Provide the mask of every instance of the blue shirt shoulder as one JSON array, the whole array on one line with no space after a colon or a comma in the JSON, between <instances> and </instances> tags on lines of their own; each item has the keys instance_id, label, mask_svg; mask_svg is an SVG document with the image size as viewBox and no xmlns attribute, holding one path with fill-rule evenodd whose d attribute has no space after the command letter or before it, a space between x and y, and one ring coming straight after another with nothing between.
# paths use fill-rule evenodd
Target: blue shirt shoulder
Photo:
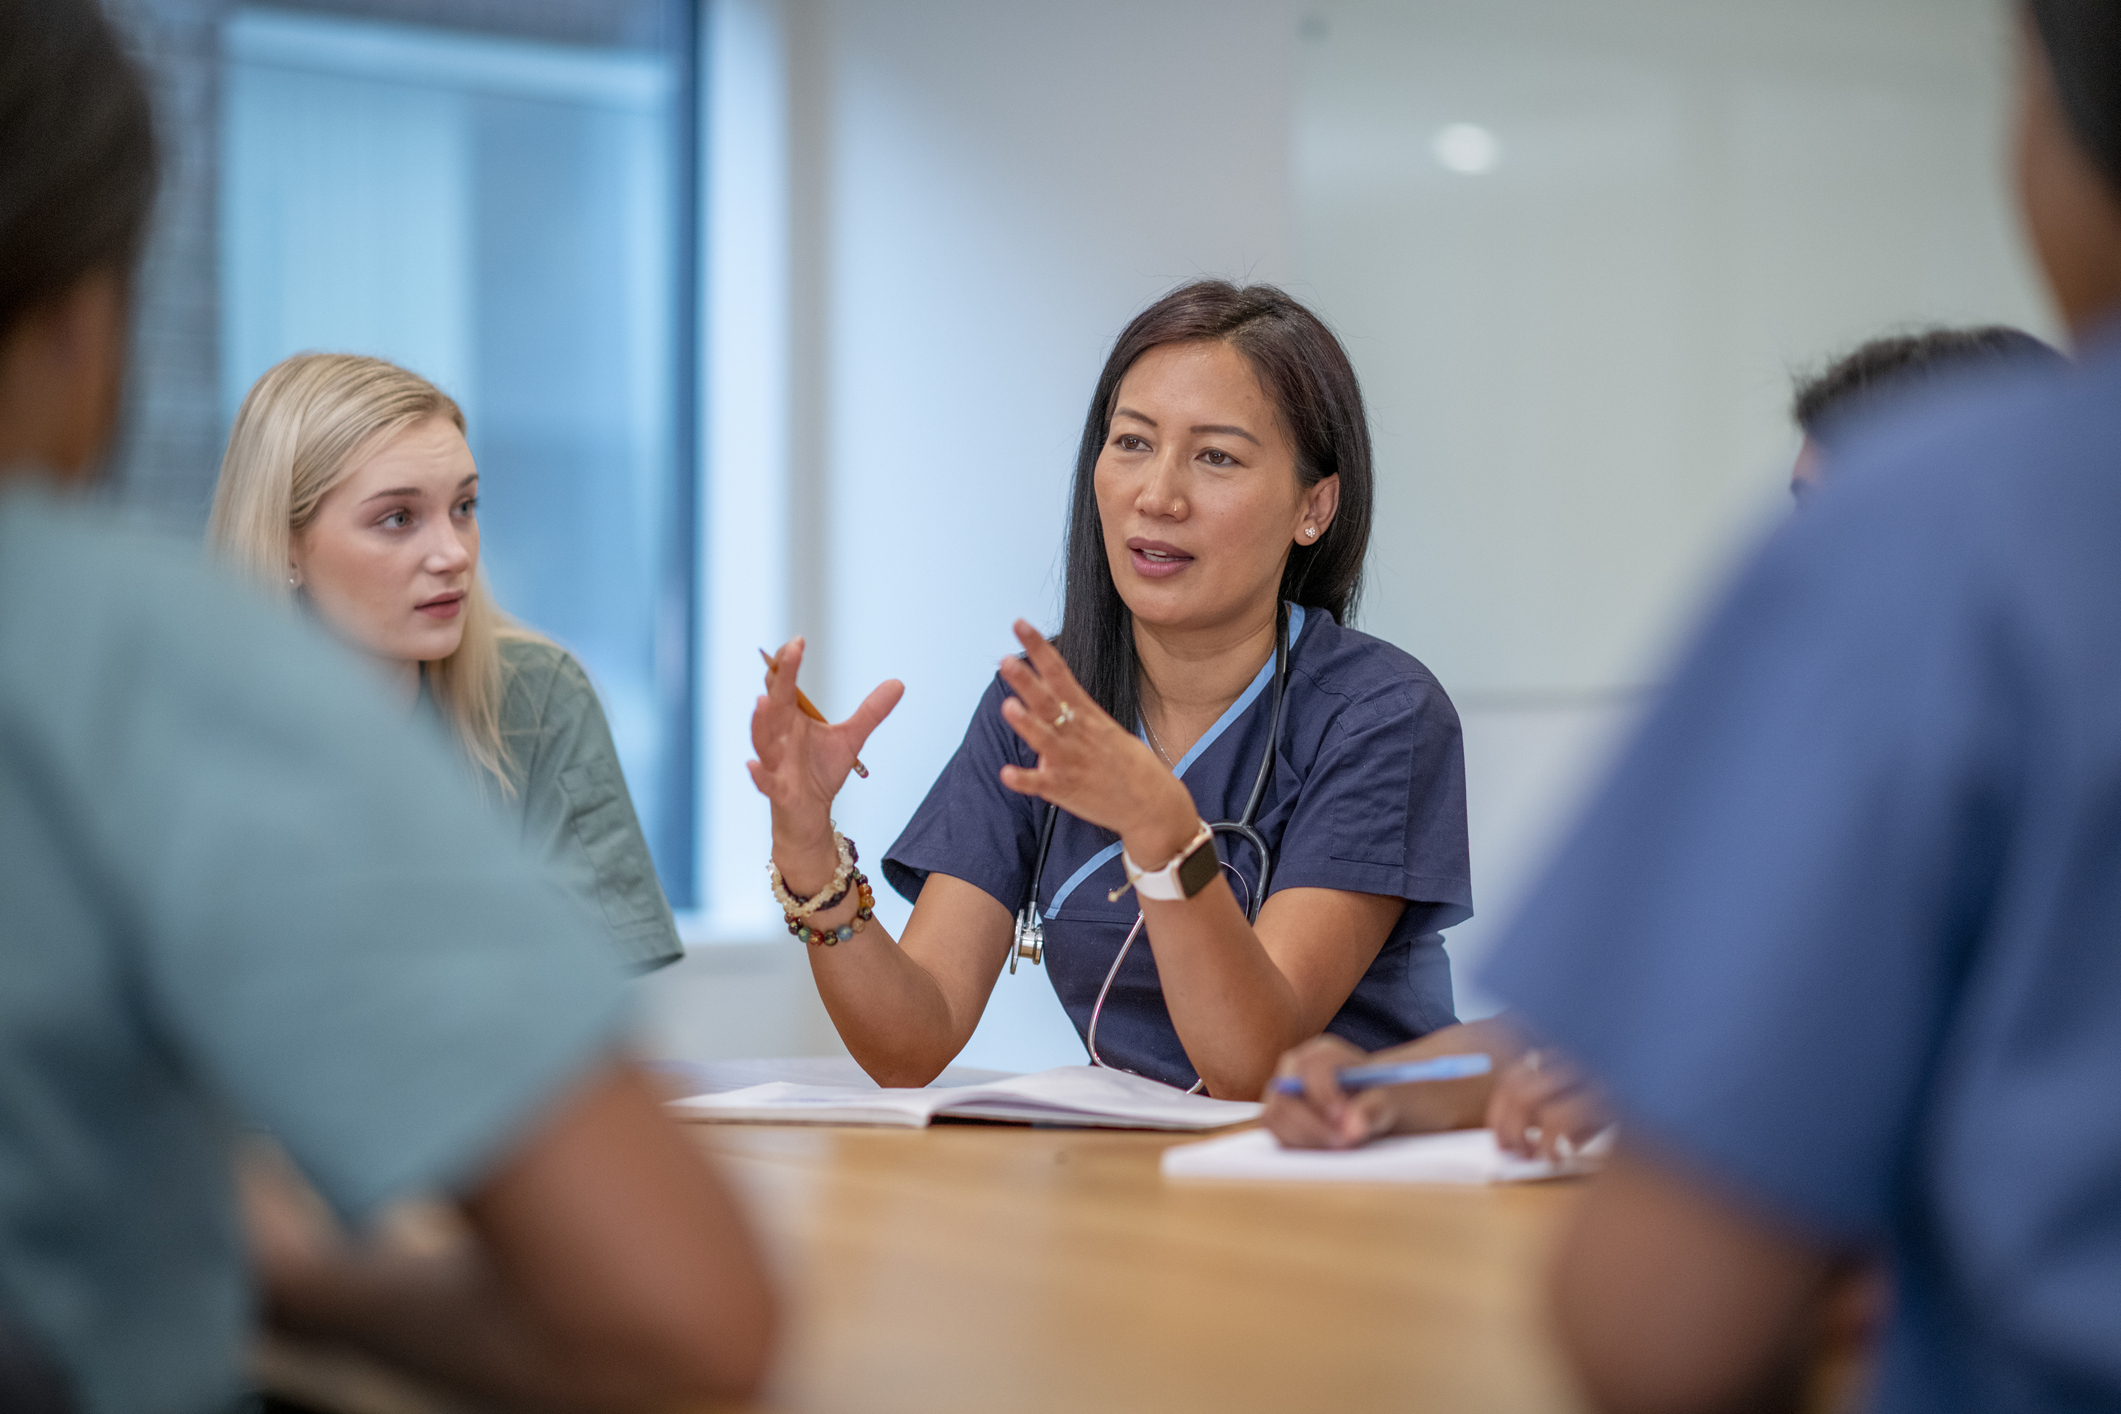
<instances>
[{"instance_id":1,"label":"blue shirt shoulder","mask_svg":"<svg viewBox=\"0 0 2121 1414\"><path fill-rule=\"evenodd\" d=\"M1828 486L1742 570L1499 950L1487 981L1609 1082L1639 1136L1822 1240L1890 1252L1899 1299L1878 1397L1884 1409L2077 1408L2121 1398L2121 1109L2121 948L2121 553L2121 348L2109 346L2079 371L1960 386L1838 450Z\"/></svg>"}]
</instances>

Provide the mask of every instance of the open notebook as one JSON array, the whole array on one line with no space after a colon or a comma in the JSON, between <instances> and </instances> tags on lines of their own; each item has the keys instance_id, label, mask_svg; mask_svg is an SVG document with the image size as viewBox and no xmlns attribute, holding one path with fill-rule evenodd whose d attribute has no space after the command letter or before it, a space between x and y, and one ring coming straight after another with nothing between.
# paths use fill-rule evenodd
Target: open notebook
<instances>
[{"instance_id":1,"label":"open notebook","mask_svg":"<svg viewBox=\"0 0 2121 1414\"><path fill-rule=\"evenodd\" d=\"M667 1107L678 1119L920 1127L939 1117L1067 1125L1187 1131L1212 1129L1255 1120L1263 1106L1190 1095L1168 1086L1120 1071L1088 1066L1072 1066L981 1083L898 1090L865 1085L825 1085L778 1081L672 1100Z\"/></svg>"},{"instance_id":2,"label":"open notebook","mask_svg":"<svg viewBox=\"0 0 2121 1414\"><path fill-rule=\"evenodd\" d=\"M1611 1129L1595 1137L1567 1163L1522 1158L1502 1151L1489 1129L1382 1138L1356 1149L1338 1151L1284 1148L1265 1129L1167 1148L1161 1156L1162 1174L1171 1179L1385 1183L1485 1184L1547 1179L1595 1170L1611 1143Z\"/></svg>"}]
</instances>

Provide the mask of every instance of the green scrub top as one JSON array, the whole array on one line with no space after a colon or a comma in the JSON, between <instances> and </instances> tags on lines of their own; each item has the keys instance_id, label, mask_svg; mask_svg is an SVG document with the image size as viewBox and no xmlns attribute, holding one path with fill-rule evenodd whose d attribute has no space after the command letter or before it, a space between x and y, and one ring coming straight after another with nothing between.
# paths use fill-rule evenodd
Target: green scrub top
<instances>
[{"instance_id":1,"label":"green scrub top","mask_svg":"<svg viewBox=\"0 0 2121 1414\"><path fill-rule=\"evenodd\" d=\"M586 673L571 654L546 639L505 637L500 646L506 680L500 723L509 749L508 776L514 791L503 806L519 823L524 847L546 863L552 876L591 906L609 943L626 966L646 972L681 958L682 946L631 799L603 711Z\"/></svg>"}]
</instances>

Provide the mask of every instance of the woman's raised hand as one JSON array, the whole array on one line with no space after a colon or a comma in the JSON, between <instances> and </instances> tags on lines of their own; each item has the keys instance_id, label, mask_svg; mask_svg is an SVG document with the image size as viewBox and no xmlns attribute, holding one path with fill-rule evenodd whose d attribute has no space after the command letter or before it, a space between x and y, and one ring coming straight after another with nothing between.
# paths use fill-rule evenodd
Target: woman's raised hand
<instances>
[{"instance_id":1,"label":"woman's raised hand","mask_svg":"<svg viewBox=\"0 0 2121 1414\"><path fill-rule=\"evenodd\" d=\"M1190 795L1142 740L1103 711L1077 682L1058 651L1029 623L1020 619L1013 625L1026 657L1004 659L999 672L1016 696L1002 702L1003 719L1039 756L1035 770L1005 765L999 778L1009 789L1046 800L1080 819L1123 835L1129 850L1153 866L1183 846L1197 828L1197 812Z\"/></svg>"},{"instance_id":2,"label":"woman's raised hand","mask_svg":"<svg viewBox=\"0 0 2121 1414\"><path fill-rule=\"evenodd\" d=\"M752 780L772 804L775 857L784 870L809 864L822 842L826 874L831 870L831 806L866 740L902 697L904 688L899 680L887 680L871 692L851 716L838 724L819 723L803 712L797 703L797 680L806 645L800 636L778 650L765 692L757 701L752 722L752 739L757 758L747 764Z\"/></svg>"}]
</instances>

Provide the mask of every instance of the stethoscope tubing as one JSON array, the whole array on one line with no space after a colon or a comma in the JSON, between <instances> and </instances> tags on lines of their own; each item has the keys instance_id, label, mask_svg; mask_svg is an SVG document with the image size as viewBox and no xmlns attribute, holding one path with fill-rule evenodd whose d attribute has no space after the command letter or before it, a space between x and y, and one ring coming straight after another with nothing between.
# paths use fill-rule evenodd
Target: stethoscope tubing
<instances>
[{"instance_id":1,"label":"stethoscope tubing","mask_svg":"<svg viewBox=\"0 0 2121 1414\"><path fill-rule=\"evenodd\" d=\"M1272 851L1255 823L1272 771L1284 705L1289 645L1286 607L1279 608L1269 735L1257 775L1241 818L1210 823L1209 828L1214 836L1233 835L1250 846L1258 857L1260 868L1258 887L1248 891L1244 906L1247 924L1253 924L1269 891L1274 863ZM1100 986L1084 1035L1091 1064L1111 1069L1098 1052L1096 1037L1102 1008L1119 971L1145 926L1145 916L1140 911ZM1050 804L1041 825L1039 846L1028 900L1019 913L1019 934L1027 927L1038 931L1037 948L1042 951L1042 920L1036 906L1058 809ZM1013 972L1022 944L1021 935L1012 945L1010 964ZM1187 1093L1203 1092L1206 1083L1198 1078ZM1227 861L1221 867L1234 870Z\"/></svg>"}]
</instances>

